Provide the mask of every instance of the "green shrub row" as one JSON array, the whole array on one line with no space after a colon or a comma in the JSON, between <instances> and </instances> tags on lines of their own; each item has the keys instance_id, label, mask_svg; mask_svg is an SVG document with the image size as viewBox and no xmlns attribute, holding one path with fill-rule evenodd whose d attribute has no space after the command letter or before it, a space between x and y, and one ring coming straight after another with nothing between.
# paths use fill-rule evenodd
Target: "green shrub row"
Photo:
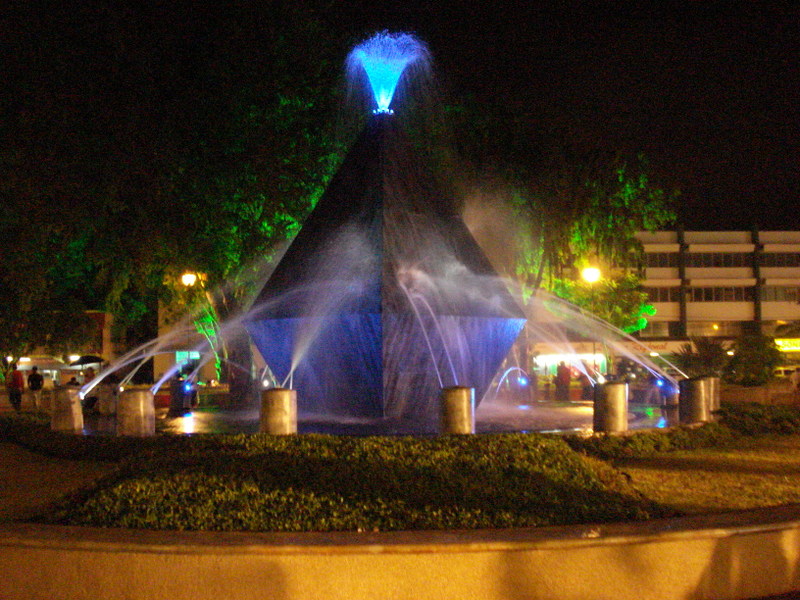
<instances>
[{"instance_id":1,"label":"green shrub row","mask_svg":"<svg viewBox=\"0 0 800 600\"><path fill-rule=\"evenodd\" d=\"M73 496L48 513L48 522L79 525L176 529L305 531L520 527L575 523L638 520L668 513L637 495L622 475L608 465L573 452L563 441L529 433L479 436L405 437L341 437L321 435L278 437L263 435L190 438L180 452L157 451L133 456L92 489Z\"/></svg>"},{"instance_id":2,"label":"green shrub row","mask_svg":"<svg viewBox=\"0 0 800 600\"><path fill-rule=\"evenodd\" d=\"M54 431L50 430L50 417L43 413L23 413L0 416L0 440L7 440L44 455L75 460L89 460L105 462L117 462L136 455L157 451L181 452L188 444L188 438L184 436L160 436L139 438L126 436L92 435L86 436Z\"/></svg>"},{"instance_id":3,"label":"green shrub row","mask_svg":"<svg viewBox=\"0 0 800 600\"><path fill-rule=\"evenodd\" d=\"M574 450L606 460L614 460L632 458L646 458L662 452L717 447L730 447L740 442L743 436L756 436L800 434L800 411L797 407L738 402L740 403L723 403L721 408L716 412L717 422L694 426L632 432L624 435L614 434L600 434L589 436L573 435L563 436L564 441Z\"/></svg>"},{"instance_id":4,"label":"green shrub row","mask_svg":"<svg viewBox=\"0 0 800 600\"><path fill-rule=\"evenodd\" d=\"M765 405L757 403L741 402L739 403L724 403L718 412L721 422L731 429L744 435L754 436L767 435L791 435L800 434L800 411L797 407L784 405Z\"/></svg>"},{"instance_id":5,"label":"green shrub row","mask_svg":"<svg viewBox=\"0 0 800 600\"><path fill-rule=\"evenodd\" d=\"M590 436L570 435L564 437L565 442L574 450L607 460L650 457L658 453L712 447L722 447L734 445L742 436L723 423L706 423L696 427L678 427L660 430L651 430L629 433L624 435L616 434L598 434Z\"/></svg>"}]
</instances>

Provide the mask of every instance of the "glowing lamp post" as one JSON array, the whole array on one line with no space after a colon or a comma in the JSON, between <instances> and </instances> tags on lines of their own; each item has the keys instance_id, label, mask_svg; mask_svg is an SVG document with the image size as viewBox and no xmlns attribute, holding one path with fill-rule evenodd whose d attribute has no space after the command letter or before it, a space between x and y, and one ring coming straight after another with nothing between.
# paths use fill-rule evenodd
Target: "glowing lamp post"
<instances>
[{"instance_id":1,"label":"glowing lamp post","mask_svg":"<svg viewBox=\"0 0 800 600\"><path fill-rule=\"evenodd\" d=\"M181 275L181 282L185 287L190 287L194 286L197 281L197 274L192 272L187 272Z\"/></svg>"},{"instance_id":2,"label":"glowing lamp post","mask_svg":"<svg viewBox=\"0 0 800 600\"><path fill-rule=\"evenodd\" d=\"M591 285L599 281L601 277L601 273L599 269L595 267L587 267L582 270L581 276L584 280Z\"/></svg>"},{"instance_id":3,"label":"glowing lamp post","mask_svg":"<svg viewBox=\"0 0 800 600\"><path fill-rule=\"evenodd\" d=\"M180 281L187 289L191 288L197 283L198 279L197 273L187 271L181 275ZM191 336L187 328L186 338L186 342L187 350L186 359L187 365L189 360L191 345Z\"/></svg>"},{"instance_id":4,"label":"glowing lamp post","mask_svg":"<svg viewBox=\"0 0 800 600\"><path fill-rule=\"evenodd\" d=\"M601 271L596 267L587 267L582 270L581 275L584 280L590 285L590 311L593 315L595 311L594 284L598 282L601 278ZM594 371L597 372L596 351L596 342L593 336L592 345L592 360Z\"/></svg>"}]
</instances>

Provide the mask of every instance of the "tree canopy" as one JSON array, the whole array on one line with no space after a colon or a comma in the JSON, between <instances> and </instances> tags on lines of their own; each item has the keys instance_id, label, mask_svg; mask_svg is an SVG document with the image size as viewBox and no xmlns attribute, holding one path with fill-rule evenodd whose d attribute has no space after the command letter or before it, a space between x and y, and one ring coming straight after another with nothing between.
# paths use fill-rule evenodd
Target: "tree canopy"
<instances>
[{"instance_id":1,"label":"tree canopy","mask_svg":"<svg viewBox=\"0 0 800 600\"><path fill-rule=\"evenodd\" d=\"M187 269L204 273L210 288L235 277L239 268L294 234L338 160L335 111L340 69L336 61L344 42L328 32L307 2L272 2L257 6L241 5L224 10L197 6L172 9L168 19L159 5L128 7L90 0L75 9L42 13L20 6L9 13L7 42L17 54L7 80L13 93L0 99L5 126L0 133L0 233L13 242L2 252L4 293L2 330L33 322L53 307L78 314L86 308L114 312L119 328L151 332L141 318L153 319L157 298L173 295L170 276ZM26 324L25 334L4 335L4 345L22 350L41 341Z\"/></svg>"},{"instance_id":2,"label":"tree canopy","mask_svg":"<svg viewBox=\"0 0 800 600\"><path fill-rule=\"evenodd\" d=\"M459 132L457 149L471 169L470 177L475 183L491 179L496 187L504 187L515 217L510 225L514 232L515 254L506 269L519 283L525 294L532 294L541 288L551 291L627 331L641 329L652 310L640 285L643 250L635 235L637 231L658 229L671 225L675 218L674 206L678 193L666 191L653 179L647 158L641 153L626 153L613 148L601 147L584 139L581 132L532 122L529 115L499 105L491 111L467 98L448 112ZM591 285L581 279L581 270L589 265L599 268L603 276L599 282Z\"/></svg>"}]
</instances>

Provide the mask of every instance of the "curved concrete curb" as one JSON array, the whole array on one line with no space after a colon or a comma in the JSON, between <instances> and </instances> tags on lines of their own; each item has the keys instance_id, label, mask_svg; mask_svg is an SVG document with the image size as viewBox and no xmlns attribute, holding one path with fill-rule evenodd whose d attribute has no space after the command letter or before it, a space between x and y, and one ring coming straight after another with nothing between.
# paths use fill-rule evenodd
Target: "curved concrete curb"
<instances>
[{"instance_id":1,"label":"curved concrete curb","mask_svg":"<svg viewBox=\"0 0 800 600\"><path fill-rule=\"evenodd\" d=\"M703 517L661 520L638 524L450 532L323 533L301 534L263 533L164 532L67 527L12 523L0 525L0 597L7 600L68 598L74 600L105 598L153 600L327 599L480 600L547 599L741 599L777 594L800 589L800 505Z\"/></svg>"}]
</instances>

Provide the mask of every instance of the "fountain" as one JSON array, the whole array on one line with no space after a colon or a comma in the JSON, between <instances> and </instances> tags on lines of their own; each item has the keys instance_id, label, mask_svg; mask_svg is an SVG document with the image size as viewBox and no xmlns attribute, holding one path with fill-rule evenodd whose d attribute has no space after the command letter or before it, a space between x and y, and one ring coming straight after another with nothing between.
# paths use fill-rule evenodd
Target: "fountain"
<instances>
[{"instance_id":1,"label":"fountain","mask_svg":"<svg viewBox=\"0 0 800 600\"><path fill-rule=\"evenodd\" d=\"M524 315L455 210L454 204L440 192L433 176L417 155L393 116L394 89L408 67L427 60L427 48L412 35L383 33L355 48L347 61L351 71L361 64L375 93L375 110L324 194L260 294L245 326L278 381L297 390L299 414L396 420L412 431L436 430L439 390L451 386L473 387L479 401L524 324Z\"/></svg>"},{"instance_id":2,"label":"fountain","mask_svg":"<svg viewBox=\"0 0 800 600\"><path fill-rule=\"evenodd\" d=\"M413 35L381 33L354 48L347 60L349 76L369 89L372 114L321 199L271 273L249 309L215 326L218 339L238 334L244 325L265 364L253 383L278 390L277 398L263 399L262 407L272 403L282 407L275 423L261 422L261 429L288 434L295 430L289 421L297 415L307 430L342 432L354 423L357 431L421 433L439 431L440 393L450 389L464 414L487 415L482 431L537 429L531 402L509 403L497 397L501 386L513 372L517 381L528 381L528 365L510 364L497 374L524 326L530 336L567 355L576 356L568 332L601 340L616 356L627 356L653 373L665 374L655 363L617 343L625 335L566 302L541 292L526 303L496 272L462 220L450 198L443 194L428 166L414 150L399 121L397 90L427 76L429 52ZM146 359L182 346L193 324L189 315L169 333L121 357L81 391L84 395L111 373L127 368L123 387ZM254 405L231 415L220 411L216 419L229 419L239 431L258 431L258 408ZM216 357L209 337L192 348L201 358L184 385L191 385L203 363ZM178 363L150 387L153 395L183 367ZM188 415L184 432L196 431L200 424ZM466 423L453 424L453 431L469 431L473 425ZM573 367L588 371L578 360Z\"/></svg>"}]
</instances>

